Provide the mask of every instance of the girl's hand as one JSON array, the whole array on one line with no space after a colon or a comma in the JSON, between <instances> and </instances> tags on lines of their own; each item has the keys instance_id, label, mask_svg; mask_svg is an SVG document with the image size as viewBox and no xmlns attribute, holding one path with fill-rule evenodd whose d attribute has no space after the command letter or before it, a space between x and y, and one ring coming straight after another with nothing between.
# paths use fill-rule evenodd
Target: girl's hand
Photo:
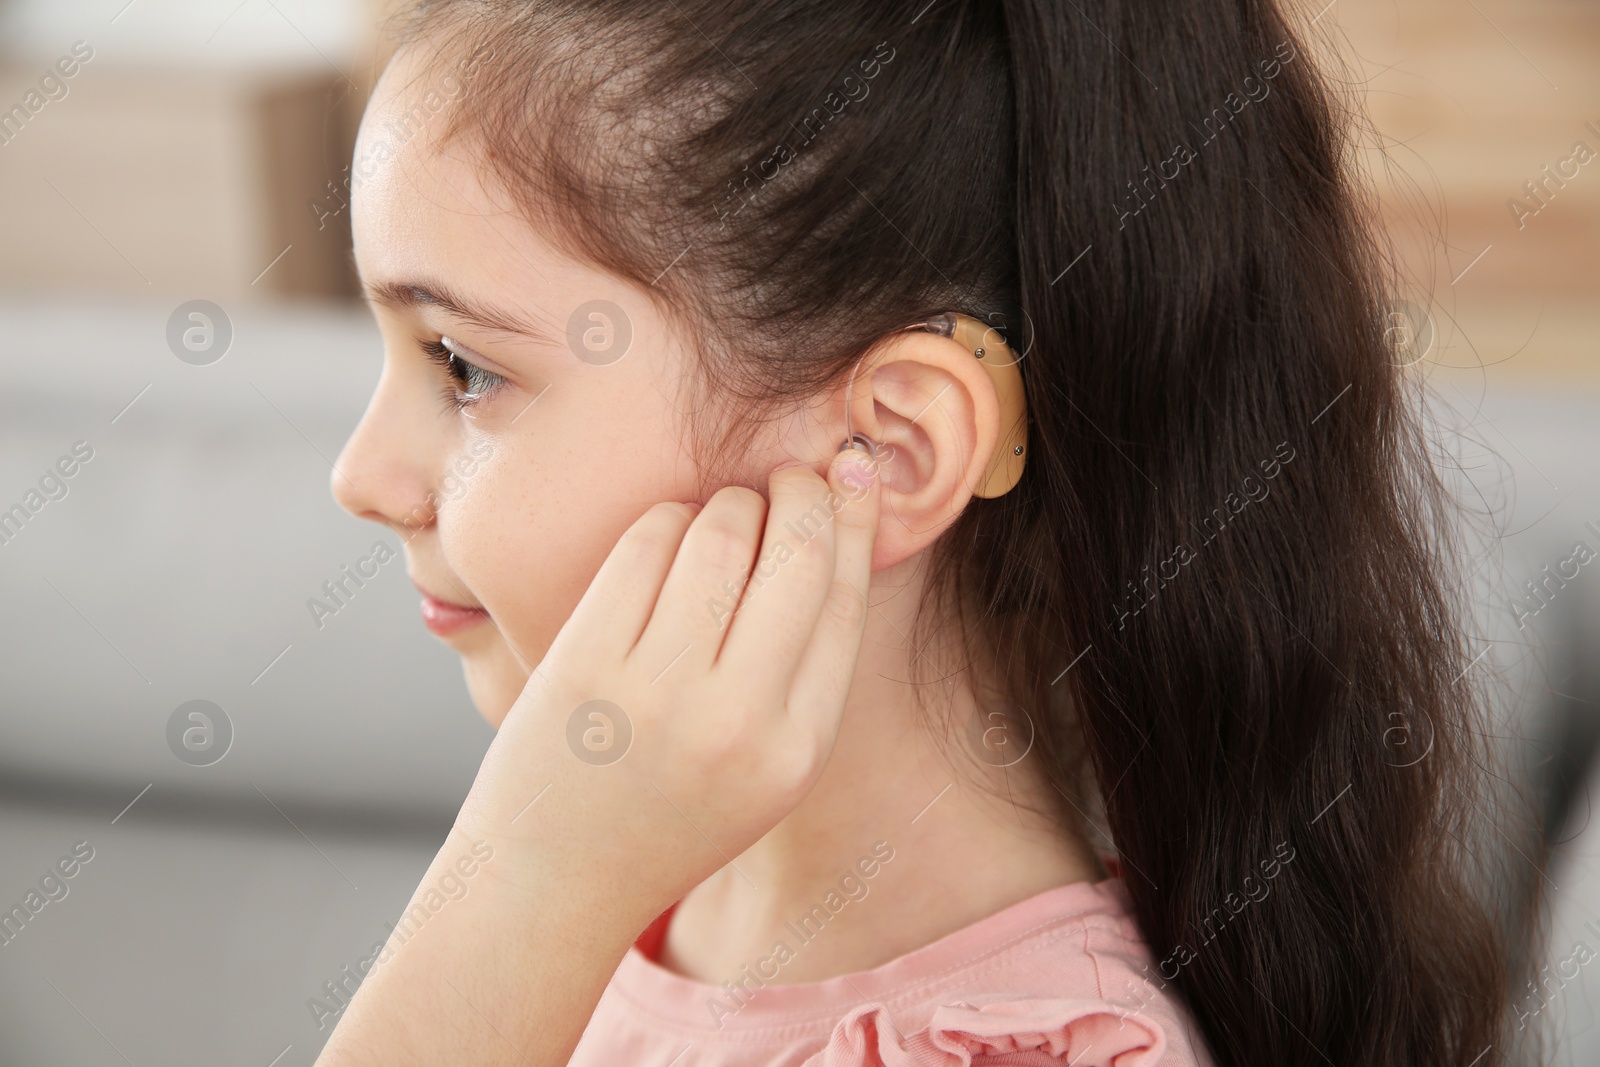
<instances>
[{"instance_id":1,"label":"girl's hand","mask_svg":"<svg viewBox=\"0 0 1600 1067\"><path fill-rule=\"evenodd\" d=\"M826 482L805 465L785 465L770 475L770 505L749 488L724 487L703 507L673 503L653 506L619 540L503 722L456 823L470 838L488 838L494 845L493 877L541 895L556 878L609 912L606 919L639 930L686 891L732 860L792 811L818 779L835 740L863 634L880 493L871 456L851 449L833 458Z\"/></svg>"},{"instance_id":2,"label":"girl's hand","mask_svg":"<svg viewBox=\"0 0 1600 1067\"><path fill-rule=\"evenodd\" d=\"M869 473L862 488L845 483L841 467L865 455L848 451L834 458L827 482L803 465L782 467L771 474L770 505L748 488L723 488L703 508L668 503L651 508L620 539L506 717L487 755L451 834L317 1061L320 1067L393 1067L441 1063L557 1065L566 1063L627 948L652 919L781 821L816 783L834 742L863 634L880 490ZM472 870L471 890L446 897L438 887L461 884Z\"/></svg>"}]
</instances>

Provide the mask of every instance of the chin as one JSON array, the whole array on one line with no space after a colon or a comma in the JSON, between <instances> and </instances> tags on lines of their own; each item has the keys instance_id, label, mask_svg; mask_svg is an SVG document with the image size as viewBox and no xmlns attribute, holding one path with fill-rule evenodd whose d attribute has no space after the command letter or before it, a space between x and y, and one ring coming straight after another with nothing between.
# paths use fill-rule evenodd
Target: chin
<instances>
[{"instance_id":1,"label":"chin","mask_svg":"<svg viewBox=\"0 0 1600 1067\"><path fill-rule=\"evenodd\" d=\"M469 697L481 717L492 727L497 729L508 713L516 694L506 694L504 686L497 683L489 672L467 660L463 660L463 671Z\"/></svg>"},{"instance_id":2,"label":"chin","mask_svg":"<svg viewBox=\"0 0 1600 1067\"><path fill-rule=\"evenodd\" d=\"M524 688L531 672L521 667L512 656L503 651L498 655L487 652L462 657L463 672L469 696L481 717L492 727L498 729Z\"/></svg>"}]
</instances>

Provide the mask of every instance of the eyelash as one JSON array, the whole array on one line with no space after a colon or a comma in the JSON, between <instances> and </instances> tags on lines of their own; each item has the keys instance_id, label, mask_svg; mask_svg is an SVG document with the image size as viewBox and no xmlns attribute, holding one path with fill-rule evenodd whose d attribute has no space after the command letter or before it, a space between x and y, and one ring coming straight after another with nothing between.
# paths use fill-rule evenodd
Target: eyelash
<instances>
[{"instance_id":1,"label":"eyelash","mask_svg":"<svg viewBox=\"0 0 1600 1067\"><path fill-rule=\"evenodd\" d=\"M443 342L449 339L442 337L437 341L419 341L420 347L430 360L442 369L447 379L441 390L440 396L448 411L461 411L491 397L507 380L464 359Z\"/></svg>"}]
</instances>

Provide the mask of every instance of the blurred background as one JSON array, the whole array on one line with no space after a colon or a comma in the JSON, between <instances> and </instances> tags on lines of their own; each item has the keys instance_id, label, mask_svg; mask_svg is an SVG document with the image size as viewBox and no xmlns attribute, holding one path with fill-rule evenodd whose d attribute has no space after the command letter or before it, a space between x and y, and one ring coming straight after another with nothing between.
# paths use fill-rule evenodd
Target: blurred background
<instances>
[{"instance_id":1,"label":"blurred background","mask_svg":"<svg viewBox=\"0 0 1600 1067\"><path fill-rule=\"evenodd\" d=\"M384 56L377 0L0 0L0 604L0 864L0 912L15 906L78 847L68 889L0 943L0 1064L308 1065L330 1029L309 1005L384 936L445 835L491 735L468 702L455 657L421 627L402 562L355 587L343 570L396 536L343 514L328 493L329 469L378 378L381 342L355 295L346 204L354 129ZM1441 429L1440 459L1485 530L1474 575L1481 670L1501 680L1507 733L1540 737L1529 762L1571 776L1584 768L1600 626L1600 500L1600 5L1588 0L1314 0L1297 15L1337 52L1341 83L1370 119L1364 159L1411 292L1395 319L1397 347L1428 381ZM1586 781L1553 816L1562 839L1549 870L1529 870L1556 900L1546 951L1554 968L1582 943L1600 954L1600 846ZM1555 1063L1600 1063L1600 969L1584 968L1524 1004L1529 1026L1546 1027ZM339 608L316 618L312 598Z\"/></svg>"}]
</instances>

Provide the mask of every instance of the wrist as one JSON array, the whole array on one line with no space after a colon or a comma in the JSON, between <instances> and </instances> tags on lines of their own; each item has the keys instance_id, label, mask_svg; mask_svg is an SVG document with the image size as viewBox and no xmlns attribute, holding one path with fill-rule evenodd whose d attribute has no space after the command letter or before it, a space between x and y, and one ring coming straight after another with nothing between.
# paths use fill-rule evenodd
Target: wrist
<instances>
[{"instance_id":1,"label":"wrist","mask_svg":"<svg viewBox=\"0 0 1600 1067\"><path fill-rule=\"evenodd\" d=\"M464 808L450 834L460 854L481 855L478 878L493 897L493 906L510 924L538 927L541 937L553 937L597 951L614 949L618 959L650 922L686 892L653 886L648 879L630 877L625 856L616 855L614 864L606 856L618 850L601 845L578 850L555 834L541 834L536 826L506 825L504 820L479 818L477 813ZM446 862L446 851L441 849L440 862Z\"/></svg>"},{"instance_id":2,"label":"wrist","mask_svg":"<svg viewBox=\"0 0 1600 1067\"><path fill-rule=\"evenodd\" d=\"M692 820L628 760L596 767L572 758L556 746L519 745L515 755L508 741L518 740L508 720L497 737L456 817L456 838L484 842L494 851L493 876L508 894L520 896L529 906L543 909L559 903L576 923L600 920L635 936L693 887L727 862L726 856L695 829Z\"/></svg>"}]
</instances>

